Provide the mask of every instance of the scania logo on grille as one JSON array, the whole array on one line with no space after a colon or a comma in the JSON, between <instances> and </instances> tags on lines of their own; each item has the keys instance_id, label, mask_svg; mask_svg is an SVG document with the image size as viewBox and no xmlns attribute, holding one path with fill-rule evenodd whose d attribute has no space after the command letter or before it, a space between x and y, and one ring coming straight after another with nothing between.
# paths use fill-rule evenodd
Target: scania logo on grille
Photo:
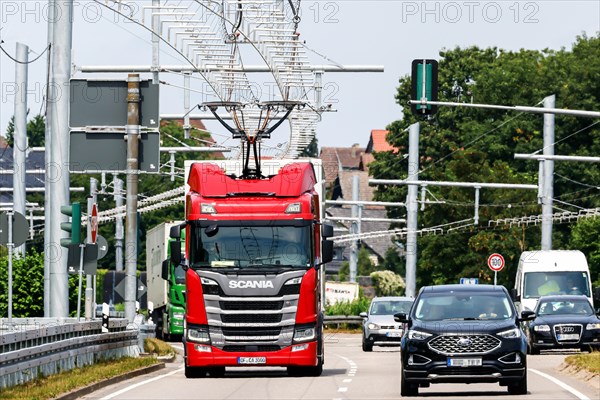
<instances>
[{"instance_id":1,"label":"scania logo on grille","mask_svg":"<svg viewBox=\"0 0 600 400\"><path fill-rule=\"evenodd\" d=\"M461 346L466 347L471 345L472 343L471 339L467 338L460 338L457 342L458 345Z\"/></svg>"},{"instance_id":2,"label":"scania logo on grille","mask_svg":"<svg viewBox=\"0 0 600 400\"><path fill-rule=\"evenodd\" d=\"M563 333L574 332L576 328L568 326L570 327L561 327L561 332Z\"/></svg>"},{"instance_id":3,"label":"scania logo on grille","mask_svg":"<svg viewBox=\"0 0 600 400\"><path fill-rule=\"evenodd\" d=\"M274 288L272 281L265 281L251 280L245 281L240 280L240 281L229 281L229 287L233 289L260 288Z\"/></svg>"}]
</instances>

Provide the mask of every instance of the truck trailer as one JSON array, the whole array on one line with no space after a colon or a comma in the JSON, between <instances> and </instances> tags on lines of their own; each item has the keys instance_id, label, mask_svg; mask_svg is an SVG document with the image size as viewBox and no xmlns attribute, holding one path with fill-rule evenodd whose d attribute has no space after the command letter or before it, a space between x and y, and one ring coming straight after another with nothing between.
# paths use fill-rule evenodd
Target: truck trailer
<instances>
[{"instance_id":1,"label":"truck trailer","mask_svg":"<svg viewBox=\"0 0 600 400\"><path fill-rule=\"evenodd\" d=\"M183 339L186 377L223 376L226 367L253 366L286 366L290 375L318 376L322 372L324 361L323 330L324 284L324 264L332 259L333 242L326 238L333 235L333 226L322 224L323 171L319 160L268 160L263 167L261 176L244 176L238 161L222 161L186 162L187 184L185 222L171 228L173 264L186 258L186 298L185 323ZM176 242L185 229L185 257L178 251L182 247Z\"/></svg>"},{"instance_id":2,"label":"truck trailer","mask_svg":"<svg viewBox=\"0 0 600 400\"><path fill-rule=\"evenodd\" d=\"M171 227L179 224L182 222L166 222L158 225L147 232L146 252L147 278L147 289L148 303L152 302L152 319L156 325L156 337L167 340L180 339L183 334L184 326L185 298L185 271L181 262L173 264L170 260L170 242L174 241L169 236Z\"/></svg>"}]
</instances>

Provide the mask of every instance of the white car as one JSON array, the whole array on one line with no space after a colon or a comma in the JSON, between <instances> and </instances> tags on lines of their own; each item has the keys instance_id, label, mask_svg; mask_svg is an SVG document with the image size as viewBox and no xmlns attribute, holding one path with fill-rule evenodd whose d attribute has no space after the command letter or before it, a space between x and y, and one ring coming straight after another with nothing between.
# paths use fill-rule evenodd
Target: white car
<instances>
[{"instance_id":1,"label":"white car","mask_svg":"<svg viewBox=\"0 0 600 400\"><path fill-rule=\"evenodd\" d=\"M372 351L374 345L381 346L399 346L403 331L403 324L394 321L394 314L399 313L409 313L413 303L414 299L406 297L377 297L372 300L368 313L363 312L359 315L364 318L363 325L362 347L363 351L368 352Z\"/></svg>"}]
</instances>

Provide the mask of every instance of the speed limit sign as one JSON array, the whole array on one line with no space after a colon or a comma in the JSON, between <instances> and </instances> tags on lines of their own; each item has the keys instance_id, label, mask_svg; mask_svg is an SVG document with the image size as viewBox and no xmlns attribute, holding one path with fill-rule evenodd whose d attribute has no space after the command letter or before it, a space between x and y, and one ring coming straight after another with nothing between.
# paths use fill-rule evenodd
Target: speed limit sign
<instances>
[{"instance_id":1,"label":"speed limit sign","mask_svg":"<svg viewBox=\"0 0 600 400\"><path fill-rule=\"evenodd\" d=\"M488 261L487 261L489 268L493 271L497 272L501 271L504 267L505 265L505 261L502 255L497 253L493 253L488 257Z\"/></svg>"}]
</instances>

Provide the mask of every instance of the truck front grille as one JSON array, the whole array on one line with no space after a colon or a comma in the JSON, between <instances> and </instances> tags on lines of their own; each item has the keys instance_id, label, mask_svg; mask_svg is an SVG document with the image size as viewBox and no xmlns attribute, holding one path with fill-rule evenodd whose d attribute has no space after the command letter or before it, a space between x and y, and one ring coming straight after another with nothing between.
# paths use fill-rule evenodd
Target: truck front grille
<instances>
[{"instance_id":1,"label":"truck front grille","mask_svg":"<svg viewBox=\"0 0 600 400\"><path fill-rule=\"evenodd\" d=\"M276 345L226 345L223 347L223 351L230 352L271 352L281 350L280 346Z\"/></svg>"},{"instance_id":2,"label":"truck front grille","mask_svg":"<svg viewBox=\"0 0 600 400\"><path fill-rule=\"evenodd\" d=\"M221 314L221 319L223 323L279 323L282 318L282 314Z\"/></svg>"},{"instance_id":3,"label":"truck front grille","mask_svg":"<svg viewBox=\"0 0 600 400\"><path fill-rule=\"evenodd\" d=\"M260 328L246 327L234 328L228 327L226 328L222 328L222 332L224 336L229 337L249 337L272 336L279 336L281 332L281 327L273 328Z\"/></svg>"},{"instance_id":4,"label":"truck front grille","mask_svg":"<svg viewBox=\"0 0 600 400\"><path fill-rule=\"evenodd\" d=\"M280 310L283 308L283 300L279 301L220 301L219 304L221 309L230 311L233 310Z\"/></svg>"},{"instance_id":5,"label":"truck front grille","mask_svg":"<svg viewBox=\"0 0 600 400\"><path fill-rule=\"evenodd\" d=\"M499 347L501 343L499 339L489 335L441 335L429 341L428 345L430 349L444 355L461 354L482 354L490 352Z\"/></svg>"}]
</instances>

